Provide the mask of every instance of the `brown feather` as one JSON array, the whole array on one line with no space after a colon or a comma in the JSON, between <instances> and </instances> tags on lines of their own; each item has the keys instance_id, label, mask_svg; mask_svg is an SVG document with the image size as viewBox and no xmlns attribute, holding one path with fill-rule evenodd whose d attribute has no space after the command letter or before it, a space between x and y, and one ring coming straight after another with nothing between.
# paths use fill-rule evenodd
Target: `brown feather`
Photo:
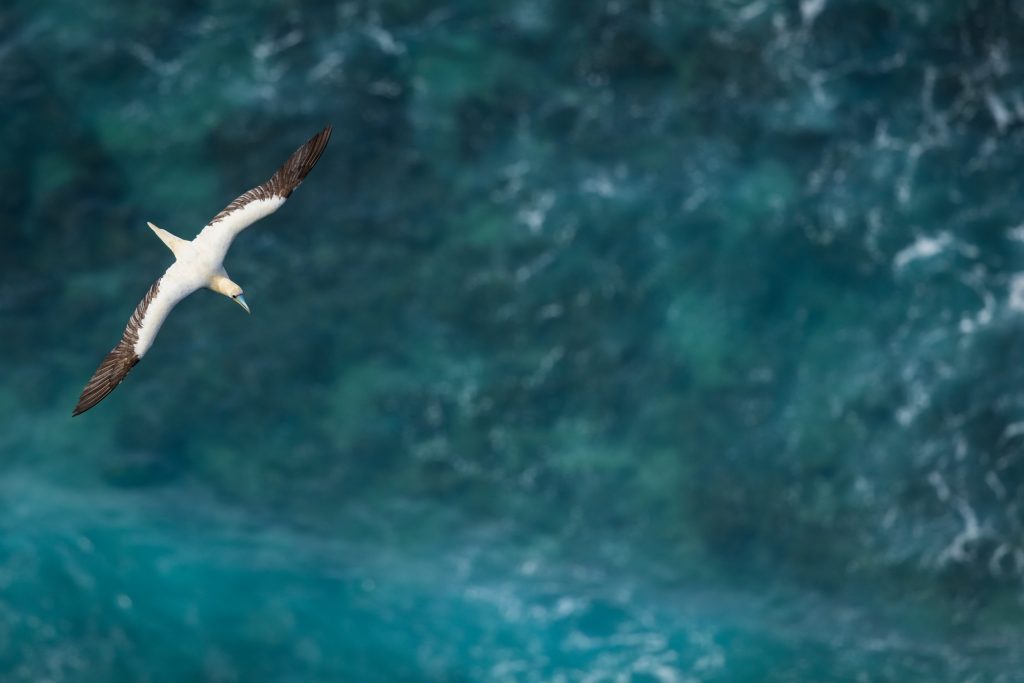
<instances>
[{"instance_id":1,"label":"brown feather","mask_svg":"<svg viewBox=\"0 0 1024 683\"><path fill-rule=\"evenodd\" d=\"M291 156L273 175L268 181L240 195L210 221L211 226L252 201L277 197L287 199L309 173L319 160L330 138L332 127L327 126L298 149Z\"/></svg>"},{"instance_id":2,"label":"brown feather","mask_svg":"<svg viewBox=\"0 0 1024 683\"><path fill-rule=\"evenodd\" d=\"M159 291L160 280L158 279L150 288L146 295L140 302L131 316L120 341L103 360L83 390L71 416L76 416L95 406L113 391L139 361L134 349L146 310Z\"/></svg>"}]
</instances>

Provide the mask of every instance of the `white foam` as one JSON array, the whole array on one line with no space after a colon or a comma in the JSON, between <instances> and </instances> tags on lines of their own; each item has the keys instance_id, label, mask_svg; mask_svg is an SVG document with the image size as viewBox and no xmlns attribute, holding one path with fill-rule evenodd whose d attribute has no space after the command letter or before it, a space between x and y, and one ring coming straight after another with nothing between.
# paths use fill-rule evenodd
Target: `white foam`
<instances>
[{"instance_id":1,"label":"white foam","mask_svg":"<svg viewBox=\"0 0 1024 683\"><path fill-rule=\"evenodd\" d=\"M824 9L826 3L825 0L801 0L800 5L800 10L803 21L805 25L809 25L813 23L818 16Z\"/></svg>"},{"instance_id":2,"label":"white foam","mask_svg":"<svg viewBox=\"0 0 1024 683\"><path fill-rule=\"evenodd\" d=\"M1019 242L1024 242L1024 224L1020 224L1008 230L1007 235L1011 240Z\"/></svg>"},{"instance_id":3,"label":"white foam","mask_svg":"<svg viewBox=\"0 0 1024 683\"><path fill-rule=\"evenodd\" d=\"M759 0L739 9L737 15L740 20L745 22L755 18L762 14L767 8L767 3L762 0Z\"/></svg>"},{"instance_id":4,"label":"white foam","mask_svg":"<svg viewBox=\"0 0 1024 683\"><path fill-rule=\"evenodd\" d=\"M897 253L894 259L895 269L902 269L911 262L936 256L950 246L953 242L952 234L943 232L935 237L920 236L912 243Z\"/></svg>"},{"instance_id":5,"label":"white foam","mask_svg":"<svg viewBox=\"0 0 1024 683\"><path fill-rule=\"evenodd\" d=\"M1010 283L1010 288L1008 300L1009 309L1019 312L1024 312L1024 273L1018 273L1012 276Z\"/></svg>"},{"instance_id":6,"label":"white foam","mask_svg":"<svg viewBox=\"0 0 1024 683\"><path fill-rule=\"evenodd\" d=\"M1007 127L1012 123L1014 116L1004 103L1002 99L992 90L987 90L985 98L989 111L1000 133L1004 132Z\"/></svg>"},{"instance_id":7,"label":"white foam","mask_svg":"<svg viewBox=\"0 0 1024 683\"><path fill-rule=\"evenodd\" d=\"M956 508L959 513L964 525L962 529L939 555L938 560L940 566L955 562L964 562L970 560L970 545L984 537L988 531L979 522L976 514L967 502L959 498L956 502Z\"/></svg>"}]
</instances>

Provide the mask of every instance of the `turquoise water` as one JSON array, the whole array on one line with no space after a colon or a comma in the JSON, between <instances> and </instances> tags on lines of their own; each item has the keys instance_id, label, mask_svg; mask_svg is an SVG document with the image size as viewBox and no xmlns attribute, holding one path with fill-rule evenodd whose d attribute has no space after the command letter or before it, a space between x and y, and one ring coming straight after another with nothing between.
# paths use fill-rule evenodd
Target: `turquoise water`
<instances>
[{"instance_id":1,"label":"turquoise water","mask_svg":"<svg viewBox=\"0 0 1024 683\"><path fill-rule=\"evenodd\" d=\"M295 2L13 2L0 6L0 666L0 681L781 681L1024 681L1024 440L1024 204L1020 171L1024 140L1024 4L1017 2L715 1ZM254 315L203 291L176 308L149 354L110 399L72 421L77 395L170 255L144 224L148 220L187 238L327 122L335 133L322 161L282 210L239 237L225 265L245 290Z\"/></svg>"}]
</instances>

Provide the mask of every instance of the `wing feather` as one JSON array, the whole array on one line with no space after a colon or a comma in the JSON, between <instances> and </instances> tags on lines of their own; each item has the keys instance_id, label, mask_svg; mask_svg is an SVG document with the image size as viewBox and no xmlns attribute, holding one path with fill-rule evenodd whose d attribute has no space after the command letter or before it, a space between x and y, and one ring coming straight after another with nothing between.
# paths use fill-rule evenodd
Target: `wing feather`
<instances>
[{"instance_id":1,"label":"wing feather","mask_svg":"<svg viewBox=\"0 0 1024 683\"><path fill-rule=\"evenodd\" d=\"M332 127L328 125L294 152L269 180L239 196L213 218L201 232L200 236L208 232L226 233L229 239L259 219L274 212L291 194L301 183L319 160L331 136Z\"/></svg>"},{"instance_id":2,"label":"wing feather","mask_svg":"<svg viewBox=\"0 0 1024 683\"><path fill-rule=\"evenodd\" d=\"M131 316L119 343L109 352L86 385L72 414L76 416L95 406L115 389L139 361L141 356L136 353L136 346L139 336L139 331L150 305L159 293L161 278L152 285Z\"/></svg>"}]
</instances>

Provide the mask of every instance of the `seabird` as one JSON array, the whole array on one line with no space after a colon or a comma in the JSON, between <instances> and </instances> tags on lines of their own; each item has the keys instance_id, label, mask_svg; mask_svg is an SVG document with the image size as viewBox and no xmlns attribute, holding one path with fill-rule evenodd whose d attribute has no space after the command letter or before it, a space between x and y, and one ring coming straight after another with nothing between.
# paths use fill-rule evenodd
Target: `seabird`
<instances>
[{"instance_id":1,"label":"seabird","mask_svg":"<svg viewBox=\"0 0 1024 683\"><path fill-rule=\"evenodd\" d=\"M205 287L230 298L249 312L241 287L229 278L223 266L223 260L235 236L254 222L276 211L299 185L316 164L325 148L331 135L331 126L327 126L293 153L269 180L239 196L209 222L192 241L182 239L150 223L147 224L172 252L176 260L150 288L131 316L120 341L104 359L86 385L72 414L76 416L95 406L115 389L151 347L162 324L175 305L194 291Z\"/></svg>"}]
</instances>

